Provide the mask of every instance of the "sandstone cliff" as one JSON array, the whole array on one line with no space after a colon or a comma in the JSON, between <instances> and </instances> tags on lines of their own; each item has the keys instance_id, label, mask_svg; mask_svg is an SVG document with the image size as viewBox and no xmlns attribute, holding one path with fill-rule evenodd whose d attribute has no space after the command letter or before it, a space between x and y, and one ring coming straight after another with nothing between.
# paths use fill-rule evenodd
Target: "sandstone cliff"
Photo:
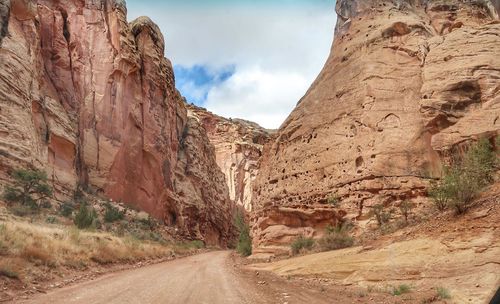
<instances>
[{"instance_id":1,"label":"sandstone cliff","mask_svg":"<svg viewBox=\"0 0 500 304\"><path fill-rule=\"evenodd\" d=\"M260 173L256 180L253 223L254 245L264 250L275 245L283 245L300 233L317 237L328 223L333 224L345 215L336 210L347 210L347 217L354 218L362 226L372 205L382 203L388 206L404 199L412 199L417 203L421 202L418 197L424 195L429 178L440 176L441 166L450 152L462 143L479 136L494 137L500 130L500 26L498 15L500 6L498 1L396 1L338 0L337 5L338 22L331 54L319 76L279 130L276 139L265 148ZM341 199L337 207L326 203L331 196ZM318 210L329 212L329 216L318 216Z\"/></svg>"},{"instance_id":2,"label":"sandstone cliff","mask_svg":"<svg viewBox=\"0 0 500 304\"><path fill-rule=\"evenodd\" d=\"M8 172L15 168L24 167L42 168L48 172L57 194L61 199L70 195L77 185L94 190L110 198L135 205L174 226L183 234L207 240L210 244L225 243L230 233L232 210L222 174L216 165L213 150L200 126L190 118L180 95L175 89L172 65L164 56L165 43L158 27L148 18L143 17L127 24L125 2L121 0L54 1L50 0L0 0L0 179L8 181Z\"/></svg>"},{"instance_id":3,"label":"sandstone cliff","mask_svg":"<svg viewBox=\"0 0 500 304\"><path fill-rule=\"evenodd\" d=\"M239 119L227 119L214 114L202 108L191 105L189 107L200 119L200 121L207 133L211 143L215 146L215 150L217 163L225 175L229 191L230 199L239 206L244 208L248 212L252 212L252 195L253 183L257 176L259 169L259 163L264 145L271 140L272 134L275 131L265 129L254 123Z\"/></svg>"}]
</instances>

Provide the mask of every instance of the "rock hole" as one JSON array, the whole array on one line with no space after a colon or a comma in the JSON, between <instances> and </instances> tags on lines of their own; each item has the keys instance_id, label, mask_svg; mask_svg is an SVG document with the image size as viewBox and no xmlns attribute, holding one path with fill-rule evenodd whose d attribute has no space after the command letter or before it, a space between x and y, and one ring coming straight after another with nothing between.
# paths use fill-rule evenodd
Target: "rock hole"
<instances>
[{"instance_id":1,"label":"rock hole","mask_svg":"<svg viewBox=\"0 0 500 304\"><path fill-rule=\"evenodd\" d=\"M364 160L362 156L358 156L360 157L356 158L355 162L356 166L356 168L359 168L363 166L364 164Z\"/></svg>"},{"instance_id":2,"label":"rock hole","mask_svg":"<svg viewBox=\"0 0 500 304\"><path fill-rule=\"evenodd\" d=\"M170 211L168 215L169 223L170 226L176 226L177 224L177 214L175 212L171 211Z\"/></svg>"}]
</instances>

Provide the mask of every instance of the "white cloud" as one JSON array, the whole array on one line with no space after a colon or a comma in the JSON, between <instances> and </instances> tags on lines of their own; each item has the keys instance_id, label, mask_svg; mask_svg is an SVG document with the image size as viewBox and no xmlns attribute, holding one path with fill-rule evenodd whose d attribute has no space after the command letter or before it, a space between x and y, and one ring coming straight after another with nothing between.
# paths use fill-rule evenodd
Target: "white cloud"
<instances>
[{"instance_id":1,"label":"white cloud","mask_svg":"<svg viewBox=\"0 0 500 304\"><path fill-rule=\"evenodd\" d=\"M128 0L129 18L146 15L152 18L160 27L165 35L166 45L166 56L170 58L174 64L186 66L201 65L216 69L230 65L235 65L235 74L225 82L210 89L205 106L215 113L225 116L237 117L255 121L267 127L277 128L291 111L320 71L329 53L335 24L334 4L328 5L306 4L299 6L281 7L264 5L252 7L244 6L209 7L171 6L159 3L152 5L139 0ZM179 88L183 90L190 88Z\"/></svg>"},{"instance_id":2,"label":"white cloud","mask_svg":"<svg viewBox=\"0 0 500 304\"><path fill-rule=\"evenodd\" d=\"M298 73L293 73L266 71L259 68L239 70L229 79L218 86L214 87L210 91L205 105L210 111L226 117L235 118L241 117L258 123L264 127L271 128L276 128L288 115L290 110L297 101L300 96L304 94L309 85L309 79Z\"/></svg>"}]
</instances>

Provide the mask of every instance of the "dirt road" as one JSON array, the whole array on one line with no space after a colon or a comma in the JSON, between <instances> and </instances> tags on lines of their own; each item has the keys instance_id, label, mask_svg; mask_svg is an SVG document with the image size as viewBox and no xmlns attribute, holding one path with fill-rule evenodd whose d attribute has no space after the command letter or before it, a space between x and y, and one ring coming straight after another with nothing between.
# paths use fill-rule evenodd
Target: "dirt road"
<instances>
[{"instance_id":1,"label":"dirt road","mask_svg":"<svg viewBox=\"0 0 500 304\"><path fill-rule=\"evenodd\" d=\"M60 304L108 304L117 303L124 304L128 303L159 304L188 304L261 303L329 303L327 297L317 292L298 288L287 287L285 282L260 281L262 277L254 278L256 274L243 274L232 264L229 251L216 251L137 269L124 271L107 275L92 281L60 289L21 303Z\"/></svg>"}]
</instances>

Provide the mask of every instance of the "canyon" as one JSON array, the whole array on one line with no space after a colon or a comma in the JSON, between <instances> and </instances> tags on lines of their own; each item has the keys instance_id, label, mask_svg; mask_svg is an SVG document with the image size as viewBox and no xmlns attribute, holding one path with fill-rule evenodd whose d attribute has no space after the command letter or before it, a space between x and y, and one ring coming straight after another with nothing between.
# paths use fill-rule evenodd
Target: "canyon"
<instances>
[{"instance_id":1,"label":"canyon","mask_svg":"<svg viewBox=\"0 0 500 304\"><path fill-rule=\"evenodd\" d=\"M430 181L440 176L442 164L471 139L482 137L493 138L499 131L499 63L497 56L499 46L498 2L482 1L443 3L436 1L338 1L336 5L338 20L330 56L319 76L278 131L266 130L251 122L221 117L188 103L175 88L175 78L171 62L165 58L165 43L159 28L146 16L127 23L125 4L121 1L69 1L65 3L50 1L3 0L0 7L1 23L1 79L0 180L9 182L9 172L18 167L39 168L48 172L58 200L64 200L81 188L142 209L176 229L179 235L213 244L227 244L232 235L232 218L239 207L249 216L256 253L287 253L289 243L299 235L320 237L325 228L347 220L354 221L361 232L369 228L372 207L378 203L390 208L405 200L410 200L420 208L427 207L426 190ZM339 201L339 205L328 204L331 200Z\"/></svg>"},{"instance_id":2,"label":"canyon","mask_svg":"<svg viewBox=\"0 0 500 304\"><path fill-rule=\"evenodd\" d=\"M159 28L146 16L127 23L125 1L114 0L98 1L49 1L2 0L0 4L1 25L0 34L0 178L4 183L10 180L9 172L17 168L41 169L47 172L58 200L70 198L76 189L83 189L139 208L177 229L178 234L187 238L204 240L207 244L224 245L232 238L232 217L234 208L230 201L223 174L217 166L214 150L196 117L191 114L175 87L172 63L164 57L165 43Z\"/></svg>"},{"instance_id":3,"label":"canyon","mask_svg":"<svg viewBox=\"0 0 500 304\"><path fill-rule=\"evenodd\" d=\"M434 285L443 282L452 287L457 302L486 301L499 280L498 207L500 192L496 167L496 182L479 196L470 213L458 218L449 213L436 214L428 193L429 186L443 175L443 168L480 138L489 140L498 155L500 128L500 0L336 0L337 23L331 52L320 74L278 130L269 130L244 119L225 118L190 103L176 89L175 76L160 28L146 16L127 22L127 9L124 0L0 0L0 190L12 183L12 172L20 168L45 171L57 204L73 200L79 192L135 209L134 214L146 213L155 218L176 237L171 240L200 241L203 246L225 248L235 245L238 232L233 221L240 214L248 223L252 240L252 258L264 263L247 266L252 260L239 261L227 252L214 252L105 278L107 292L93 292L94 300L110 300L109 291L118 285L127 290L141 275L175 273L167 278L173 284L167 294L150 279L121 295L126 298L138 297L134 290L151 290L166 298L174 291L187 302L194 301L186 285L221 302L263 297L262 303L288 299L279 290L286 287L295 298L289 303L329 302L323 288L330 286L343 302L351 302L355 293L377 284L412 282L419 291L418 297L434 296ZM321 239L329 228L350 224L355 247L290 259L290 244L300 237ZM412 205L412 223L385 234L374 218L375 207L383 207L394 224L405 216L399 207L404 202ZM70 287L57 293L59 301L88 292L84 287ZM206 281L215 275L225 290L245 289L226 298L227 291L207 288ZM373 292L379 303L399 302L384 290ZM303 290L303 277L319 280L318 291ZM244 279L233 271L239 268L249 270ZM195 282L188 278L204 272ZM288 282L296 275L301 282Z\"/></svg>"}]
</instances>

